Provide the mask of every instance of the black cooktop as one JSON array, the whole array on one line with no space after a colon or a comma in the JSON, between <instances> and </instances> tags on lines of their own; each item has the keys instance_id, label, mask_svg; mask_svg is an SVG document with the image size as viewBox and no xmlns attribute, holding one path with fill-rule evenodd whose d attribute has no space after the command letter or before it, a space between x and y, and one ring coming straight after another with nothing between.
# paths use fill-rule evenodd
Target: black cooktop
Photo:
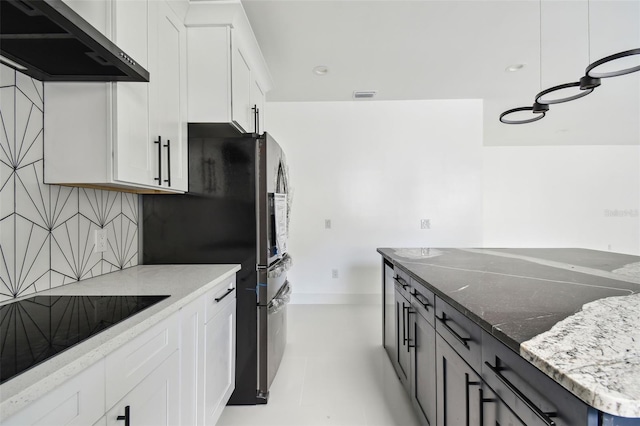
<instances>
[{"instance_id":1,"label":"black cooktop","mask_svg":"<svg viewBox=\"0 0 640 426\"><path fill-rule=\"evenodd\" d=\"M37 296L0 306L0 384L92 336L170 296Z\"/></svg>"}]
</instances>

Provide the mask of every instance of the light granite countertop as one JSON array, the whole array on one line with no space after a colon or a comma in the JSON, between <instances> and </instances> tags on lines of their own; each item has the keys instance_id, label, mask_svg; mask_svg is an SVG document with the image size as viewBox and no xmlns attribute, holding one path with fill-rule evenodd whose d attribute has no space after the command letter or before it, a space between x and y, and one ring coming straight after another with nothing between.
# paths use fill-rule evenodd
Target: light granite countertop
<instances>
[{"instance_id":1,"label":"light granite countertop","mask_svg":"<svg viewBox=\"0 0 640 426\"><path fill-rule=\"evenodd\" d=\"M53 390L69 379L188 304L240 270L240 265L146 265L131 268L37 293L38 296L63 295L168 295L171 296L150 307L78 344L0 385L0 423L33 401Z\"/></svg>"},{"instance_id":2,"label":"light granite countertop","mask_svg":"<svg viewBox=\"0 0 640 426\"><path fill-rule=\"evenodd\" d=\"M382 248L377 251L408 272L437 295L589 405L608 414L633 418L640 417L640 256L581 249L484 249L428 248L422 249Z\"/></svg>"}]
</instances>

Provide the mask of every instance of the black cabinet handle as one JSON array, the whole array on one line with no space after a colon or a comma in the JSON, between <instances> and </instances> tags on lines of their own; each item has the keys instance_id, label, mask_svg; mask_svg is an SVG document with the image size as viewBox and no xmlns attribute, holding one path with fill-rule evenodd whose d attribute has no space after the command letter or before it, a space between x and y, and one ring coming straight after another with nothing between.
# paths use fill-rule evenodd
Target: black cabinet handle
<instances>
[{"instance_id":1,"label":"black cabinet handle","mask_svg":"<svg viewBox=\"0 0 640 426\"><path fill-rule=\"evenodd\" d=\"M259 109L255 103L252 109L254 112L254 129L256 134L259 134Z\"/></svg>"},{"instance_id":2,"label":"black cabinet handle","mask_svg":"<svg viewBox=\"0 0 640 426\"><path fill-rule=\"evenodd\" d=\"M161 174L162 162L161 158L162 156L162 149L161 136L158 136L158 140L153 142L155 143L153 144L158 144L158 177L153 180L158 181L158 185L162 186L162 172Z\"/></svg>"},{"instance_id":3,"label":"black cabinet handle","mask_svg":"<svg viewBox=\"0 0 640 426\"><path fill-rule=\"evenodd\" d=\"M412 340L410 337L410 333L406 333L408 334L405 340L405 343L407 343L407 352L410 352L410 349L415 347L416 346L411 344ZM407 321L408 323L409 315L414 314L417 312L411 309L411 305L406 306L407 312ZM415 328L414 331L414 336L416 335L415 332ZM407 323L407 330L409 326Z\"/></svg>"},{"instance_id":4,"label":"black cabinet handle","mask_svg":"<svg viewBox=\"0 0 640 426\"><path fill-rule=\"evenodd\" d=\"M230 288L232 289L228 289L226 293L223 295L219 297L214 299L216 303L218 303L226 297L232 292L236 289L234 288Z\"/></svg>"},{"instance_id":5,"label":"black cabinet handle","mask_svg":"<svg viewBox=\"0 0 640 426\"><path fill-rule=\"evenodd\" d=\"M484 393L482 388L480 388L479 391L479 409L480 425L478 426L484 426L484 404L487 403L493 403L497 402L497 398L484 398Z\"/></svg>"},{"instance_id":6,"label":"black cabinet handle","mask_svg":"<svg viewBox=\"0 0 640 426\"><path fill-rule=\"evenodd\" d=\"M442 314L442 318L441 318L437 316L436 317L447 330L462 344L468 349L470 349L468 342L472 340L471 338L463 337L461 336L446 323L452 319L448 318L444 312Z\"/></svg>"},{"instance_id":7,"label":"black cabinet handle","mask_svg":"<svg viewBox=\"0 0 640 426\"><path fill-rule=\"evenodd\" d=\"M466 426L470 426L470 389L469 389L471 385L478 386L482 386L482 381L469 381L469 374L465 372L465 398L466 420Z\"/></svg>"},{"instance_id":8,"label":"black cabinet handle","mask_svg":"<svg viewBox=\"0 0 640 426\"><path fill-rule=\"evenodd\" d=\"M412 294L424 308L427 312L429 311L429 307L432 306L429 302L428 299L416 290L414 290L413 294Z\"/></svg>"},{"instance_id":9,"label":"black cabinet handle","mask_svg":"<svg viewBox=\"0 0 640 426\"><path fill-rule=\"evenodd\" d=\"M118 421L124 420L125 423L124 426L130 426L130 406L126 406L125 408L125 412L124 416L119 415L117 418Z\"/></svg>"},{"instance_id":10,"label":"black cabinet handle","mask_svg":"<svg viewBox=\"0 0 640 426\"><path fill-rule=\"evenodd\" d=\"M167 175L167 179L163 181L168 184L169 187L171 187L171 162L170 155L171 151L170 146L170 140L167 140L167 144L163 146L167 148L167 160L168 164Z\"/></svg>"},{"instance_id":11,"label":"black cabinet handle","mask_svg":"<svg viewBox=\"0 0 640 426\"><path fill-rule=\"evenodd\" d=\"M500 373L507 368L500 366L500 360L496 355L496 366L492 366L488 361L484 363L506 387L510 390L531 410L548 426L554 426L557 424L550 418L557 417L557 412L544 412L538 407L525 395L503 375Z\"/></svg>"},{"instance_id":12,"label":"black cabinet handle","mask_svg":"<svg viewBox=\"0 0 640 426\"><path fill-rule=\"evenodd\" d=\"M404 288L402 289L406 289L409 285L404 279L399 276L397 276L393 277L393 279Z\"/></svg>"}]
</instances>

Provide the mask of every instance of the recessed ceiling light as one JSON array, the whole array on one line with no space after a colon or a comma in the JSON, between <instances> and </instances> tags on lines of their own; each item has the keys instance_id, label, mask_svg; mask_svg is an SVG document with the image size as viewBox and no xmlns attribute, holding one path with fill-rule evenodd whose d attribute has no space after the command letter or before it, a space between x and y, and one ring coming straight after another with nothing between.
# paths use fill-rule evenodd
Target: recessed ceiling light
<instances>
[{"instance_id":1,"label":"recessed ceiling light","mask_svg":"<svg viewBox=\"0 0 640 426\"><path fill-rule=\"evenodd\" d=\"M353 94L353 98L356 99L370 99L374 98L377 94L377 91L354 91Z\"/></svg>"},{"instance_id":2,"label":"recessed ceiling light","mask_svg":"<svg viewBox=\"0 0 640 426\"><path fill-rule=\"evenodd\" d=\"M326 75L329 71L329 68L326 66L320 65L322 66L317 66L313 68L313 73L317 75L322 76Z\"/></svg>"},{"instance_id":3,"label":"recessed ceiling light","mask_svg":"<svg viewBox=\"0 0 640 426\"><path fill-rule=\"evenodd\" d=\"M525 64L513 64L504 69L507 72L515 72L519 71L525 67Z\"/></svg>"}]
</instances>

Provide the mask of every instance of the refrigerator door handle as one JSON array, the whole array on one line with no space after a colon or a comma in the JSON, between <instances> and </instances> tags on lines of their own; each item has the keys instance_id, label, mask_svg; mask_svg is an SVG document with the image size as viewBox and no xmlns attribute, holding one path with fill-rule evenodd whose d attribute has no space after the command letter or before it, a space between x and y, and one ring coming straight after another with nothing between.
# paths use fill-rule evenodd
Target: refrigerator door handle
<instances>
[{"instance_id":1,"label":"refrigerator door handle","mask_svg":"<svg viewBox=\"0 0 640 426\"><path fill-rule=\"evenodd\" d=\"M278 312L284 308L290 301L290 297L292 290L289 281L286 281L278 293L273 299L267 306L268 314L274 314Z\"/></svg>"}]
</instances>

